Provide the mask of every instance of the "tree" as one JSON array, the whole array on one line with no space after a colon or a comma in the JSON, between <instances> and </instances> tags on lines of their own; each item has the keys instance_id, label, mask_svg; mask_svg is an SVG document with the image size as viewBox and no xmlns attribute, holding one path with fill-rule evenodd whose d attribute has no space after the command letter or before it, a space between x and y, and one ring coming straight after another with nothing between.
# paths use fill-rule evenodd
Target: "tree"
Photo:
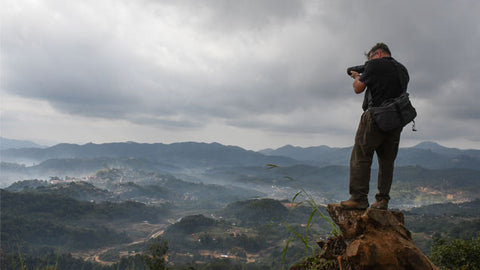
<instances>
[{"instance_id":1,"label":"tree","mask_svg":"<svg viewBox=\"0 0 480 270\"><path fill-rule=\"evenodd\" d=\"M150 270L163 270L167 269L166 266L165 261L165 257L164 257L168 249L168 246L167 241L154 241L149 247L149 254L144 257L147 265Z\"/></svg>"},{"instance_id":2,"label":"tree","mask_svg":"<svg viewBox=\"0 0 480 270\"><path fill-rule=\"evenodd\" d=\"M478 235L476 239L472 238L467 240L457 239L448 242L444 239L438 238L434 238L430 255L431 261L442 269L480 270L480 235Z\"/></svg>"}]
</instances>

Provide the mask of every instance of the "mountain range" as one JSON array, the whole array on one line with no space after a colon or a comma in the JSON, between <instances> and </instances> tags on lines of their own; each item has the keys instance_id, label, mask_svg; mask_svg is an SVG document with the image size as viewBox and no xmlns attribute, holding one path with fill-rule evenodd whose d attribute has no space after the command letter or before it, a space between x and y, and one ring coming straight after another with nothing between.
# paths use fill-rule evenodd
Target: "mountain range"
<instances>
[{"instance_id":1,"label":"mountain range","mask_svg":"<svg viewBox=\"0 0 480 270\"><path fill-rule=\"evenodd\" d=\"M140 159L144 159L159 164L166 164L188 168L189 167L199 167L203 168L234 165L253 165L264 164L271 162L282 164L287 164L296 163L293 159L285 157L269 157L258 152L250 151L234 146L226 146L216 143L199 143L189 142L168 144L156 143L152 144L144 143L126 142L124 143L113 143L97 144L89 143L84 145L70 144L60 144L46 148L34 148L8 149L2 151L2 161L13 162L24 161L38 163L51 159L81 159L104 158L118 159L127 158L131 159L135 158Z\"/></svg>"},{"instance_id":2,"label":"mountain range","mask_svg":"<svg viewBox=\"0 0 480 270\"><path fill-rule=\"evenodd\" d=\"M167 144L157 143L149 144L145 143L126 142L122 143L112 143L96 144L90 143L82 145L64 143L45 148L34 147L1 149L1 161L22 164L37 164L53 159L93 159L97 158L112 159L142 159L160 166L178 167L183 169L188 168L207 168L227 166L261 166L269 163L283 166L299 164L306 164L318 166L334 165L347 166L351 151L351 147L340 148L325 146L320 146L303 148L289 145L276 149L267 149L256 152L247 150L236 146L227 146L216 143L202 143L188 142ZM420 166L431 169L450 168L461 168L480 169L480 150L463 150L445 147L433 142L424 142L412 147L400 148L396 162L396 166Z\"/></svg>"},{"instance_id":3,"label":"mountain range","mask_svg":"<svg viewBox=\"0 0 480 270\"><path fill-rule=\"evenodd\" d=\"M288 145L277 149L267 149L256 152L243 149L236 146L227 146L216 143L202 143L188 142L167 144L157 143L149 144L145 143L125 142L123 143L87 144L83 145L71 144L60 144L45 148L22 148L6 149L1 151L1 168L0 186L6 186L17 181L29 179L48 179L52 177L85 177L93 175L106 168L116 168L170 175L188 182L225 185L231 185L280 198L288 198L291 191L299 185L310 190L326 203L344 197L348 186L348 166L351 147L341 148L322 146L303 148ZM412 147L400 148L396 163L394 189L397 194L397 203L401 208L445 201L444 196L450 196L450 201L463 201L478 198L474 193L480 188L480 150L463 150L445 147L433 142L425 142ZM377 168L376 162L373 162L371 188L375 189ZM267 170L267 163L279 166L281 170ZM417 192L415 196L408 195L412 189L424 188L422 192ZM297 182L289 181L294 178Z\"/></svg>"},{"instance_id":4,"label":"mountain range","mask_svg":"<svg viewBox=\"0 0 480 270\"><path fill-rule=\"evenodd\" d=\"M412 147L400 148L396 161L396 166L420 166L431 169L450 168L463 168L480 169L480 150L462 150L455 148L448 148L440 145L434 142L423 142ZM338 148L334 148L326 146L320 146L303 148L289 145L276 149L269 149L261 150L260 153L273 156L284 156L312 164L323 165L348 165L349 160L352 147Z\"/></svg>"}]
</instances>

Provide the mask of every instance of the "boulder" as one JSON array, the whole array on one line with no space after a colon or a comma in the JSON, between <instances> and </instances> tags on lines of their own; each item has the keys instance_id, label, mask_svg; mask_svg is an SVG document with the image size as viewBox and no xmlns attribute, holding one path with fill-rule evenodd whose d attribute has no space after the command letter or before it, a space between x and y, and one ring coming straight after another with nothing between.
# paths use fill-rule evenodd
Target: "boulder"
<instances>
[{"instance_id":1,"label":"boulder","mask_svg":"<svg viewBox=\"0 0 480 270\"><path fill-rule=\"evenodd\" d=\"M345 210L338 204L329 204L327 210L331 218L339 227L343 234L330 238L326 241L317 241L322 250L315 259L316 265L306 261L295 266L290 269L316 269L367 270L425 270L438 269L415 245L412 239L411 234L405 226L403 213L399 211L380 210L376 209L358 210Z\"/></svg>"}]
</instances>

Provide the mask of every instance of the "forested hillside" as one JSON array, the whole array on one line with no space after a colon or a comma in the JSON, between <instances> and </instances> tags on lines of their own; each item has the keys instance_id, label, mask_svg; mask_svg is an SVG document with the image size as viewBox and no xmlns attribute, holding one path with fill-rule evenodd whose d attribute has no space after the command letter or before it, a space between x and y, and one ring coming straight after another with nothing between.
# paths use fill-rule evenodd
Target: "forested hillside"
<instances>
[{"instance_id":1,"label":"forested hillside","mask_svg":"<svg viewBox=\"0 0 480 270\"><path fill-rule=\"evenodd\" d=\"M46 194L35 192L11 192L1 189L2 248L5 253L15 253L19 248L27 252L44 247L58 248L60 247L66 251L75 251L89 249L130 242L131 238L126 232L114 229L114 224L132 223L146 221L157 224L169 212L167 207L149 207L144 204L131 201L127 201L120 203L103 202L98 204L89 202L81 202L61 194Z\"/></svg>"},{"instance_id":2,"label":"forested hillside","mask_svg":"<svg viewBox=\"0 0 480 270\"><path fill-rule=\"evenodd\" d=\"M311 148L286 147L281 149L256 152L218 144L179 143L170 145L156 144L118 143L114 144L60 145L43 149L36 148L2 150L1 177L1 243L7 264L17 270L22 262L45 267L60 263L68 269L74 265L87 269L147 269L152 248L165 253L169 269L243 269L280 269L317 250L316 240L330 236L335 230L326 214L325 205L348 198L348 148L315 147ZM407 149L400 149L399 165L395 168L390 207L404 211L406 224L418 246L428 254L435 239L472 239L480 232L479 202L480 198L480 173L477 150L464 150L445 148L429 142ZM372 170L371 190L375 190L377 170L374 166ZM17 163L21 160L35 163Z\"/></svg>"}]
</instances>

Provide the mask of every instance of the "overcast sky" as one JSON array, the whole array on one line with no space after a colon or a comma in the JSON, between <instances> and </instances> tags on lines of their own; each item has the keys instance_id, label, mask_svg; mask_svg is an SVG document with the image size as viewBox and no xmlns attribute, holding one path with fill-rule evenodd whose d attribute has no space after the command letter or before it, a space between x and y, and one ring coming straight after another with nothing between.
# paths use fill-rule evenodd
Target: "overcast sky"
<instances>
[{"instance_id":1,"label":"overcast sky","mask_svg":"<svg viewBox=\"0 0 480 270\"><path fill-rule=\"evenodd\" d=\"M412 132L409 124L402 134L402 147L410 146L423 141L434 141L449 147L480 149L480 20L480 0L387 1L383 0L360 1L224 0L187 1L183 0L89 0L75 1L53 0L2 0L0 9L1 25L1 137L28 140L49 145L64 142L80 144L129 141L170 143L187 141L214 142L255 150L280 147L287 144L302 146L351 146L361 113L362 94L354 94L351 78L346 75L346 67L361 64L366 60L363 54L378 42L388 43L394 57L408 68L410 75L409 93L418 112L417 123L418 132Z\"/></svg>"}]
</instances>

